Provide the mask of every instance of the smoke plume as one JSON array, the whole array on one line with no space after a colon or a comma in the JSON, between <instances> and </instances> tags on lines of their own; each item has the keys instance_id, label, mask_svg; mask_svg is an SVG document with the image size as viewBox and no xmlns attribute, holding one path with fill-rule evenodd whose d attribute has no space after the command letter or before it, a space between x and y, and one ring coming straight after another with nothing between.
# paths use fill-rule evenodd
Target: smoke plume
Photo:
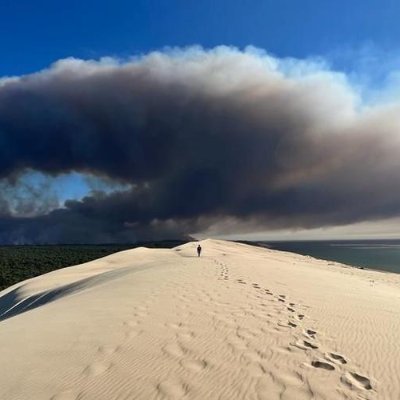
<instances>
[{"instance_id":1,"label":"smoke plume","mask_svg":"<svg viewBox=\"0 0 400 400\"><path fill-rule=\"evenodd\" d=\"M76 172L100 177L126 188L111 193L93 192L83 199L72 199L54 209L54 198L48 211L24 213L10 207L9 190L4 189L0 198L0 242L108 242L166 238L192 233L219 226L247 230L321 227L400 216L400 102L366 106L343 74L332 71L321 63L297 60L281 60L254 49L242 51L232 48L221 47L211 50L196 48L152 53L126 61L111 59L92 61L69 59L59 61L46 70L26 76L0 79L0 176L3 187L17 185L22 174L29 169L51 176ZM22 210L31 210L25 197ZM48 202L41 191L41 201Z\"/></svg>"}]
</instances>

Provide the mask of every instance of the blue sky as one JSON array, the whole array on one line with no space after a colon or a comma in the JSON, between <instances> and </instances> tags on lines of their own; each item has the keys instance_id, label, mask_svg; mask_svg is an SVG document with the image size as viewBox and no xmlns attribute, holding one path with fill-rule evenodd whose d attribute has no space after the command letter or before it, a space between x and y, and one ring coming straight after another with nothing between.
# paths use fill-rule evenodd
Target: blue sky
<instances>
[{"instance_id":1,"label":"blue sky","mask_svg":"<svg viewBox=\"0 0 400 400\"><path fill-rule=\"evenodd\" d=\"M351 69L357 58L349 56L349 50L357 52L368 46L386 52L397 52L400 35L400 2L392 0L339 0L335 1L317 0L244 1L240 0L223 1L209 0L196 1L170 0L139 0L135 1L75 0L66 1L43 0L1 0L0 5L0 49L1 55L0 76L25 74L44 68L55 60L71 56L82 58L97 58L107 55L123 57L169 46L184 46L199 44L205 47L212 47L222 44L243 47L250 44L264 49L279 57L287 56L301 58L318 55L333 55L338 68ZM342 49L346 56L341 58Z\"/></svg>"},{"instance_id":2,"label":"blue sky","mask_svg":"<svg viewBox=\"0 0 400 400\"><path fill-rule=\"evenodd\" d=\"M394 79L399 90L400 74L393 74L400 69L400 2L392 0L339 0L335 1L317 0L244 1L240 0L221 1L217 0L188 1L180 0L113 0L71 0L67 2L54 0L1 0L0 5L0 77L24 75L40 71L60 59L71 57L83 59L99 59L106 56L124 59L168 47L184 47L199 45L207 49L222 45L234 46L240 49L250 45L263 49L270 54L279 58L291 57L301 59L321 57L332 70L343 71L348 80L356 87L360 86L370 98L379 97L381 92L389 93L387 88ZM76 173L51 179L52 189L60 202L73 198L81 198L96 189L111 190L103 180ZM22 180L39 188L44 177L28 171Z\"/></svg>"}]
</instances>

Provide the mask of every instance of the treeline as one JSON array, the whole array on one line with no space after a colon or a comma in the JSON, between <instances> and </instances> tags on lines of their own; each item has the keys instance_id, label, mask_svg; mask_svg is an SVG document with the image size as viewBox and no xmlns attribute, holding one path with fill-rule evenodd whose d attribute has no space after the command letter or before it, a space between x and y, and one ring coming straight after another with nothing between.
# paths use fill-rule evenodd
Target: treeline
<instances>
[{"instance_id":1,"label":"treeline","mask_svg":"<svg viewBox=\"0 0 400 400\"><path fill-rule=\"evenodd\" d=\"M83 263L106 256L113 253L141 246L156 248L172 248L185 242L177 240L168 240L170 241L149 242L121 245L44 245L4 246L0 246L0 291L19 282L54 270Z\"/></svg>"}]
</instances>

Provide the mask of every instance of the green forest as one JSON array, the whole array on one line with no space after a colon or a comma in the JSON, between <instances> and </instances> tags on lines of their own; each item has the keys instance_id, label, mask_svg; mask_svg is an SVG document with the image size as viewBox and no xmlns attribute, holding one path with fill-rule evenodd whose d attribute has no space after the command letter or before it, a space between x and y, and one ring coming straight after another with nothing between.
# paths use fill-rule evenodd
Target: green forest
<instances>
[{"instance_id":1,"label":"green forest","mask_svg":"<svg viewBox=\"0 0 400 400\"><path fill-rule=\"evenodd\" d=\"M83 263L106 256L113 253L141 246L156 248L171 248L179 245L185 242L170 240L172 241L149 242L121 245L35 245L13 246L0 246L0 291L21 281L58 269Z\"/></svg>"}]
</instances>

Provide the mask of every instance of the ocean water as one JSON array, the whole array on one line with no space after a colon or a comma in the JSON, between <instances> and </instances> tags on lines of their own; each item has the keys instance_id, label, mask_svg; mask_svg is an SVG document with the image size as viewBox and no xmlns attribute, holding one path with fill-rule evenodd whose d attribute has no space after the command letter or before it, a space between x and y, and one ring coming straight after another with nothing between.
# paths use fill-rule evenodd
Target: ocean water
<instances>
[{"instance_id":1,"label":"ocean water","mask_svg":"<svg viewBox=\"0 0 400 400\"><path fill-rule=\"evenodd\" d=\"M311 241L259 242L273 249L287 251L322 259L338 262L355 266L393 272L400 273L400 240L356 240L352 241Z\"/></svg>"}]
</instances>

